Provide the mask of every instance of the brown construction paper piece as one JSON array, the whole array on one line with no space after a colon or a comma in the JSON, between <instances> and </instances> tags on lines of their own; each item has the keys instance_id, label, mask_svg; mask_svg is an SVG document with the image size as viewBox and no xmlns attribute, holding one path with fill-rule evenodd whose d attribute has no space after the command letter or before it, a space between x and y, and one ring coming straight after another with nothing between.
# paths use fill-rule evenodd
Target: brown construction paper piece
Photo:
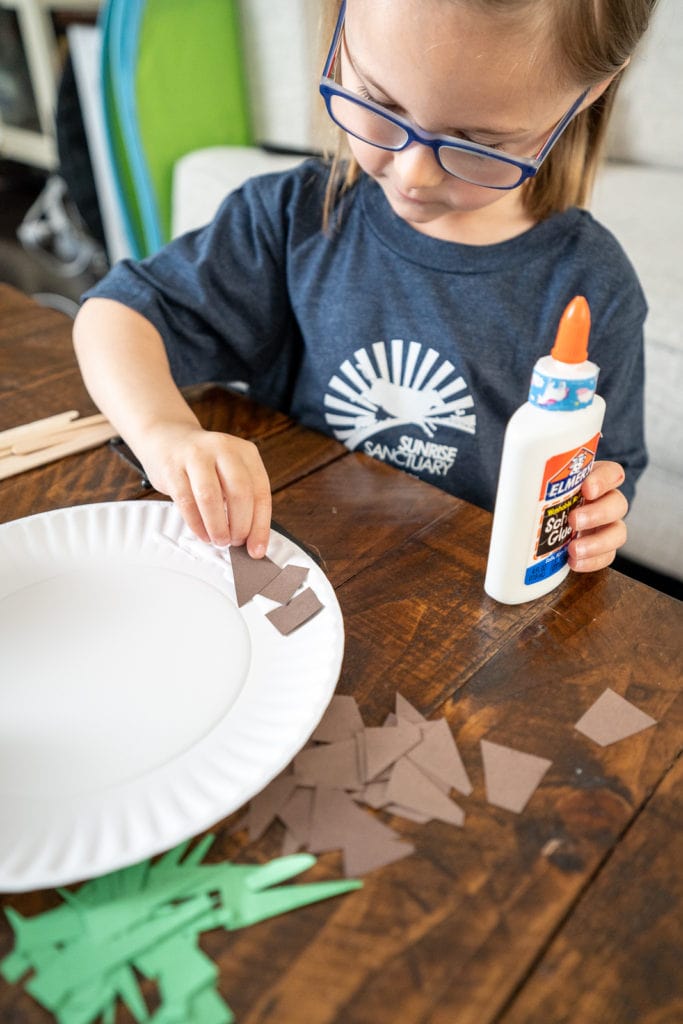
<instances>
[{"instance_id":1,"label":"brown construction paper piece","mask_svg":"<svg viewBox=\"0 0 683 1024\"><path fill-rule=\"evenodd\" d=\"M387 796L390 802L457 826L462 826L465 816L463 810L447 796L406 757L402 757L395 765L388 785Z\"/></svg>"},{"instance_id":2,"label":"brown construction paper piece","mask_svg":"<svg viewBox=\"0 0 683 1024\"><path fill-rule=\"evenodd\" d=\"M395 710L397 718L406 722L419 725L424 723L428 720L410 704L401 694L397 692L395 700Z\"/></svg>"},{"instance_id":3,"label":"brown construction paper piece","mask_svg":"<svg viewBox=\"0 0 683 1024\"><path fill-rule=\"evenodd\" d=\"M288 564L268 583L259 591L260 595L281 604L287 604L308 576L309 568L292 564Z\"/></svg>"},{"instance_id":4,"label":"brown construction paper piece","mask_svg":"<svg viewBox=\"0 0 683 1024\"><path fill-rule=\"evenodd\" d=\"M408 758L436 783L442 782L466 796L472 793L472 786L447 720L443 718L438 720L429 722L421 727L422 738L420 744L410 751Z\"/></svg>"},{"instance_id":5,"label":"brown construction paper piece","mask_svg":"<svg viewBox=\"0 0 683 1024\"><path fill-rule=\"evenodd\" d=\"M238 607L242 607L282 571L267 555L260 559L253 559L249 554L245 545L237 546L230 545L229 550Z\"/></svg>"},{"instance_id":6,"label":"brown construction paper piece","mask_svg":"<svg viewBox=\"0 0 683 1024\"><path fill-rule=\"evenodd\" d=\"M603 747L635 734L656 724L656 720L639 709L634 705L608 687L579 720L575 725L576 729Z\"/></svg>"},{"instance_id":7,"label":"brown construction paper piece","mask_svg":"<svg viewBox=\"0 0 683 1024\"><path fill-rule=\"evenodd\" d=\"M356 746L357 757L357 761L360 777L363 783L368 780L367 767L367 761L365 739L365 728L359 732L355 734L353 738Z\"/></svg>"},{"instance_id":8,"label":"brown construction paper piece","mask_svg":"<svg viewBox=\"0 0 683 1024\"><path fill-rule=\"evenodd\" d=\"M452 787L450 783L447 782L435 775L430 775L421 768L420 771L430 779L434 786L447 796L450 796Z\"/></svg>"},{"instance_id":9,"label":"brown construction paper piece","mask_svg":"<svg viewBox=\"0 0 683 1024\"><path fill-rule=\"evenodd\" d=\"M522 811L552 764L550 760L520 751L486 740L481 740L481 748L484 770L487 799L492 805L518 813Z\"/></svg>"},{"instance_id":10,"label":"brown construction paper piece","mask_svg":"<svg viewBox=\"0 0 683 1024\"><path fill-rule=\"evenodd\" d=\"M329 743L352 738L355 734L363 729L363 722L355 698L351 696L335 695L332 699L323 717L312 735L311 739L316 741Z\"/></svg>"},{"instance_id":11,"label":"brown construction paper piece","mask_svg":"<svg viewBox=\"0 0 683 1024\"><path fill-rule=\"evenodd\" d=\"M361 876L411 855L415 852L415 846L411 843L397 838L389 841L376 839L349 844L344 847L343 854L344 876L355 878Z\"/></svg>"},{"instance_id":12,"label":"brown construction paper piece","mask_svg":"<svg viewBox=\"0 0 683 1024\"><path fill-rule=\"evenodd\" d=\"M294 759L293 774L284 773L254 799L256 806L250 812L249 825L255 836L260 836L275 815L285 826L282 855L304 848L315 854L341 850L345 875L358 876L414 853L413 844L401 840L398 833L359 805L373 808L421 825L435 819L461 827L465 820L464 810L449 796L453 787L468 795L473 789L446 719L428 721L400 695L396 695L396 713L389 713L382 727L365 728L356 700L349 695L335 695L310 740Z\"/></svg>"},{"instance_id":13,"label":"brown construction paper piece","mask_svg":"<svg viewBox=\"0 0 683 1024\"><path fill-rule=\"evenodd\" d=\"M343 790L319 787L314 792L308 848L311 853L320 853L355 845L360 842L369 844L392 841L398 838L396 832L388 826L378 821L376 817L358 807L352 799Z\"/></svg>"},{"instance_id":14,"label":"brown construction paper piece","mask_svg":"<svg viewBox=\"0 0 683 1024\"><path fill-rule=\"evenodd\" d=\"M381 809L386 805L387 801L386 793L388 780L379 782L375 781L368 783L362 790L348 794L357 802L361 802L374 809Z\"/></svg>"},{"instance_id":15,"label":"brown construction paper piece","mask_svg":"<svg viewBox=\"0 0 683 1024\"><path fill-rule=\"evenodd\" d=\"M298 785L339 787L345 789L362 789L364 781L360 775L355 738L351 738L334 743L311 747L300 752L294 759L294 773Z\"/></svg>"},{"instance_id":16,"label":"brown construction paper piece","mask_svg":"<svg viewBox=\"0 0 683 1024\"><path fill-rule=\"evenodd\" d=\"M294 776L290 773L279 775L251 800L247 817L250 842L256 841L261 837L278 814L279 809L287 802L297 784Z\"/></svg>"},{"instance_id":17,"label":"brown construction paper piece","mask_svg":"<svg viewBox=\"0 0 683 1024\"><path fill-rule=\"evenodd\" d=\"M267 618L274 624L281 634L288 635L309 620L324 607L311 588L306 588L303 592L292 599L288 604L280 606L265 614Z\"/></svg>"},{"instance_id":18,"label":"brown construction paper piece","mask_svg":"<svg viewBox=\"0 0 683 1024\"><path fill-rule=\"evenodd\" d=\"M278 811L277 816L283 823L288 831L301 846L306 847L309 841L312 814L313 798L313 790L300 787L295 790L287 801Z\"/></svg>"},{"instance_id":19,"label":"brown construction paper piece","mask_svg":"<svg viewBox=\"0 0 683 1024\"><path fill-rule=\"evenodd\" d=\"M303 844L299 842L297 838L287 829L285 829L281 847L281 856L287 856L299 852Z\"/></svg>"},{"instance_id":20,"label":"brown construction paper piece","mask_svg":"<svg viewBox=\"0 0 683 1024\"><path fill-rule=\"evenodd\" d=\"M364 751L364 758L361 762L361 770L364 770L364 779L369 782L373 780L406 753L421 744L422 736L418 726L399 720L394 727L365 728L363 732L356 735L357 742Z\"/></svg>"},{"instance_id":21,"label":"brown construction paper piece","mask_svg":"<svg viewBox=\"0 0 683 1024\"><path fill-rule=\"evenodd\" d=\"M395 816L400 817L418 824L425 824L432 820L430 816L417 811L411 808L407 808L397 804L388 804L383 807L387 812Z\"/></svg>"}]
</instances>

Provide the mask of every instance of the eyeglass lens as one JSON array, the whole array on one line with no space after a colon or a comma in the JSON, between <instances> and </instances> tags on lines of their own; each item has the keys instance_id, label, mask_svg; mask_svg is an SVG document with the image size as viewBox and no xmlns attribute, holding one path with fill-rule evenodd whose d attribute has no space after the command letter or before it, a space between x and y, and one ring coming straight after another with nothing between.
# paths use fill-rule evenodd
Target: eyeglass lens
<instances>
[{"instance_id":1,"label":"eyeglass lens","mask_svg":"<svg viewBox=\"0 0 683 1024\"><path fill-rule=\"evenodd\" d=\"M334 94L329 97L330 113L339 126L362 141L390 150L401 150L409 140L406 130L385 116L341 95ZM516 165L486 155L463 150L442 144L438 149L440 163L446 171L470 183L490 187L514 187L519 181L523 173Z\"/></svg>"}]
</instances>

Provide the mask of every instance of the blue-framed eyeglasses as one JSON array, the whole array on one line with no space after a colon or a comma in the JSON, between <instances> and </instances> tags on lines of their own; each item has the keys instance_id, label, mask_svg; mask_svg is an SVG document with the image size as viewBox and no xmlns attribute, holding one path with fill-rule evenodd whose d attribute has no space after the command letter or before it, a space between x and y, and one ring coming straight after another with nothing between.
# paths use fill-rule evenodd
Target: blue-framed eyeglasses
<instances>
[{"instance_id":1,"label":"blue-framed eyeglasses","mask_svg":"<svg viewBox=\"0 0 683 1024\"><path fill-rule=\"evenodd\" d=\"M382 149L399 152L415 141L430 148L442 169L452 176L472 184L503 190L514 189L536 174L548 154L580 107L590 90L586 89L573 104L557 124L535 157L527 158L516 158L487 146L466 140L425 131L403 118L388 111L379 104L366 99L336 83L334 77L343 35L346 4L343 0L327 58L324 65L319 88L330 117L343 130L361 141Z\"/></svg>"}]
</instances>

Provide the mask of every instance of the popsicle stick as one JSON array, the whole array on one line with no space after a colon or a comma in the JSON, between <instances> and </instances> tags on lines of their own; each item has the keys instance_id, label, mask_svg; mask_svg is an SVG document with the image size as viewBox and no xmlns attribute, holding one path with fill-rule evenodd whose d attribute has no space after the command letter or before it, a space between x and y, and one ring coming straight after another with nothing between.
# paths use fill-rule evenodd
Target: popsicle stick
<instances>
[{"instance_id":1,"label":"popsicle stick","mask_svg":"<svg viewBox=\"0 0 683 1024\"><path fill-rule=\"evenodd\" d=\"M117 431L109 422L76 431L66 440L59 443L32 453L23 455L10 454L0 460L0 480L52 462L69 455L96 447L117 435Z\"/></svg>"},{"instance_id":2,"label":"popsicle stick","mask_svg":"<svg viewBox=\"0 0 683 1024\"><path fill-rule=\"evenodd\" d=\"M96 413L89 416L77 418L73 419L62 427L59 427L60 432L70 432L81 429L83 427L93 426L109 422L104 414L100 413Z\"/></svg>"},{"instance_id":3,"label":"popsicle stick","mask_svg":"<svg viewBox=\"0 0 683 1024\"><path fill-rule=\"evenodd\" d=\"M76 419L79 415L78 410L70 410L14 427L0 432L0 451L7 446L11 447L14 442L34 434L42 434L49 433L55 430L64 428L68 423Z\"/></svg>"},{"instance_id":4,"label":"popsicle stick","mask_svg":"<svg viewBox=\"0 0 683 1024\"><path fill-rule=\"evenodd\" d=\"M100 413L95 415L72 421L63 429L48 433L32 434L25 438L17 441L11 446L11 454L18 455L30 454L68 440L72 436L80 435L81 431L109 423L106 417Z\"/></svg>"}]
</instances>

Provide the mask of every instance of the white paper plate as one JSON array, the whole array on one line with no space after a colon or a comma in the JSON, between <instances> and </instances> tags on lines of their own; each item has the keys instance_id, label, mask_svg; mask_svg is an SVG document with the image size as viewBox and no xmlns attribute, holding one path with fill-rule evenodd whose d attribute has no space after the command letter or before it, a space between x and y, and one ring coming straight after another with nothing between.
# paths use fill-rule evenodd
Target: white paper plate
<instances>
[{"instance_id":1,"label":"white paper plate","mask_svg":"<svg viewBox=\"0 0 683 1024\"><path fill-rule=\"evenodd\" d=\"M325 608L288 637L281 636L264 614L275 604L259 597L237 609L229 556L194 539L171 503L150 501L96 504L46 513L0 525L0 891L26 891L92 877L151 856L213 825L262 789L307 741L331 699L340 671L344 641L342 615L330 583L308 555L282 535L272 532L267 554L281 566L290 561L309 567L308 582Z\"/></svg>"}]
</instances>

